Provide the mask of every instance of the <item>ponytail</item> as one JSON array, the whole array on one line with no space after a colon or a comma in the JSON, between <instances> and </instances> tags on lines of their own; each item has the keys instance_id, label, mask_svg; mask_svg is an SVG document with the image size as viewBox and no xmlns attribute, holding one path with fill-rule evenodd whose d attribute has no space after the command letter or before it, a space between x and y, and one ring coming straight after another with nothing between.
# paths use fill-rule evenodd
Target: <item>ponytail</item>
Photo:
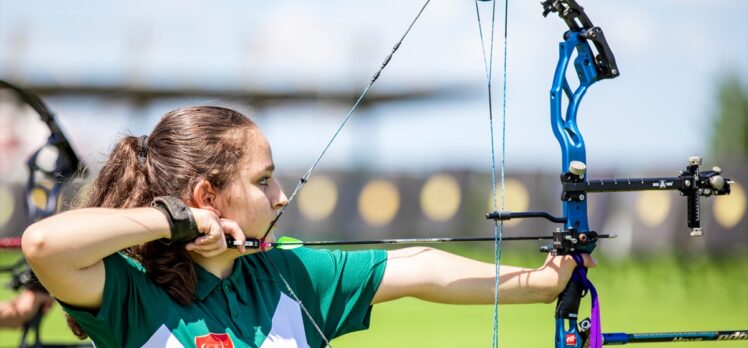
<instances>
[{"instance_id":1,"label":"ponytail","mask_svg":"<svg viewBox=\"0 0 748 348\"><path fill-rule=\"evenodd\" d=\"M149 206L155 196L174 196L187 200L191 199L191 188L200 181L207 180L217 189L223 188L237 170L239 164L245 156L246 144L250 141L256 126L250 119L236 111L219 107L200 106L178 109L166 114L156 126L150 136L125 136L117 143L93 184L85 207L128 208ZM189 305L194 301L197 278L194 262L182 245L168 245L156 240L121 251L141 263L150 279L164 290L173 300L181 305ZM73 318L68 316L68 325L77 337L84 339L87 335Z\"/></svg>"}]
</instances>

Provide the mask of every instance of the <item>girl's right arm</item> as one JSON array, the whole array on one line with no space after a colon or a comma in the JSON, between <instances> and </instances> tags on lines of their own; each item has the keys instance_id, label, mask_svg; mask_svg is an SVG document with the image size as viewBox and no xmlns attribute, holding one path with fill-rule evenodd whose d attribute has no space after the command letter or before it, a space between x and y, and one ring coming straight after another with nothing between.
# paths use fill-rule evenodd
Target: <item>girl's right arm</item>
<instances>
[{"instance_id":1,"label":"girl's right arm","mask_svg":"<svg viewBox=\"0 0 748 348\"><path fill-rule=\"evenodd\" d=\"M128 247L170 236L169 224L163 213L153 208L112 209L102 208L86 208L62 213L40 221L28 227L23 235L22 244L23 252L28 262L43 285L58 299L73 306L98 310L102 302L105 278L103 258Z\"/></svg>"}]
</instances>

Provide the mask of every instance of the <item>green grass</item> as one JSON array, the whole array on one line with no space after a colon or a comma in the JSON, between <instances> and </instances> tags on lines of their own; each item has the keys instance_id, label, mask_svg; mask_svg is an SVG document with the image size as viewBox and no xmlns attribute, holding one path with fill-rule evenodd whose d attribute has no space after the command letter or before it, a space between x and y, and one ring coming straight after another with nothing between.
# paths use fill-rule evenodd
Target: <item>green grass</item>
<instances>
[{"instance_id":1,"label":"green grass","mask_svg":"<svg viewBox=\"0 0 748 348\"><path fill-rule=\"evenodd\" d=\"M648 259L617 261L599 260L600 264L590 275L601 296L603 332L695 331L725 329L748 329L748 255L735 256L723 259L701 257L679 258L671 254ZM464 306L433 304L411 298L378 305L374 308L370 330L350 334L335 340L332 345L337 348L398 347L490 347L492 334L493 306ZM500 342L502 347L552 347L554 304L500 306ZM57 305L43 325L43 338L58 341L75 341L68 332L60 309ZM505 254L502 263L529 266L539 266L544 256L536 252L513 252ZM716 343L686 343L679 346L691 348L714 347L748 347L748 341ZM450 249L463 255L492 261L491 252L473 249ZM16 342L18 335L12 331L0 330L1 346L8 346L8 342ZM0 264L9 264L17 256L0 254ZM13 295L6 289L1 289L0 298L7 299ZM646 348L668 347L673 344L645 344ZM583 308L588 310L589 302L583 299Z\"/></svg>"}]
</instances>

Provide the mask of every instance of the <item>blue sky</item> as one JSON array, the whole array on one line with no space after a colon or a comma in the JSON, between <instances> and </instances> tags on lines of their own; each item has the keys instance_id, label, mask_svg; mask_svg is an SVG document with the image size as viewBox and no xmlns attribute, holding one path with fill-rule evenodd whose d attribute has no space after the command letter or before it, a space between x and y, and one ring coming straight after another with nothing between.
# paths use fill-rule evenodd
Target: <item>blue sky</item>
<instances>
[{"instance_id":1,"label":"blue sky","mask_svg":"<svg viewBox=\"0 0 748 348\"><path fill-rule=\"evenodd\" d=\"M0 77L19 82L119 84L177 87L296 89L311 88L323 91L362 90L423 3L419 1L219 1L37 1L1 0L0 5ZM582 4L595 24L603 28L619 64L622 76L593 85L582 104L578 120L588 147L590 168L623 168L637 173L655 167L675 172L691 154L708 155L717 81L729 73L748 83L748 0L704 0L620 1L582 0ZM322 164L327 168L348 168L352 165L385 170L432 170L440 168L489 169L488 120L484 72L473 1L433 0L372 92L452 86L466 87L463 97L381 105L358 112ZM538 1L510 1L509 18L507 106L507 168L557 170L560 154L549 125L548 93L557 57L557 45L565 28L559 18L542 18ZM60 116L76 146L90 161L99 159L121 132L142 134L150 130L160 114L175 106L224 100L175 100L136 109L121 101L48 100ZM271 141L279 167L297 170L309 166L351 105L314 104L287 104L259 111L255 116ZM503 23L498 22L493 99L500 103ZM481 6L486 19L490 4Z\"/></svg>"}]
</instances>

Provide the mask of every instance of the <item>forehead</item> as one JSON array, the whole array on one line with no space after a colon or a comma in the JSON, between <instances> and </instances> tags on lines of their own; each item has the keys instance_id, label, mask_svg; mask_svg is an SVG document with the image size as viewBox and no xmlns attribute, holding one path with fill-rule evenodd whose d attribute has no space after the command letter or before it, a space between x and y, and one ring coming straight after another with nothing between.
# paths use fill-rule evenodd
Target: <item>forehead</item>
<instances>
[{"instance_id":1,"label":"forehead","mask_svg":"<svg viewBox=\"0 0 748 348\"><path fill-rule=\"evenodd\" d=\"M259 171L274 170L271 147L269 143L261 131L255 129L250 131L246 139L246 150L244 160L242 166L244 170Z\"/></svg>"}]
</instances>

